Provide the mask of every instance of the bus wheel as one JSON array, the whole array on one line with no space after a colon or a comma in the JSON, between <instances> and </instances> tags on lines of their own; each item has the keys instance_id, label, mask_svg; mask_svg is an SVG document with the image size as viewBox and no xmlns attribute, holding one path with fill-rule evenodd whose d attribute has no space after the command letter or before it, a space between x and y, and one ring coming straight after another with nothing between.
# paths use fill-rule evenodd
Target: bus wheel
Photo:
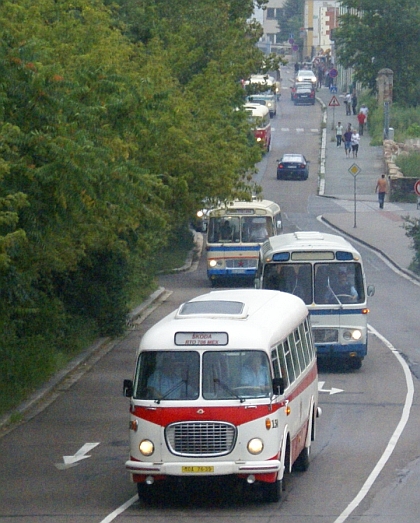
<instances>
[{"instance_id":1,"label":"bus wheel","mask_svg":"<svg viewBox=\"0 0 420 523\"><path fill-rule=\"evenodd\" d=\"M293 469L296 471L304 472L308 470L309 466L310 447L304 447L293 465Z\"/></svg>"},{"instance_id":2,"label":"bus wheel","mask_svg":"<svg viewBox=\"0 0 420 523\"><path fill-rule=\"evenodd\" d=\"M264 501L269 502L275 503L280 501L282 492L282 480L277 480L272 483L263 483L263 493Z\"/></svg>"}]
</instances>

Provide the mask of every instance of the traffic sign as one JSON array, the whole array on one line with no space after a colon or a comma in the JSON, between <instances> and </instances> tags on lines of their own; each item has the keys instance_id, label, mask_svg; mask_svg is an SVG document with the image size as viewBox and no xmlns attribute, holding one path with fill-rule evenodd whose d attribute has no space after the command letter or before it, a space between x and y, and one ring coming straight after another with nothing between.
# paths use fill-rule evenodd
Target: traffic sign
<instances>
[{"instance_id":1,"label":"traffic sign","mask_svg":"<svg viewBox=\"0 0 420 523\"><path fill-rule=\"evenodd\" d=\"M354 162L348 170L355 178L361 171L360 167L356 164Z\"/></svg>"},{"instance_id":2,"label":"traffic sign","mask_svg":"<svg viewBox=\"0 0 420 523\"><path fill-rule=\"evenodd\" d=\"M332 78L336 78L338 76L338 72L335 68L329 70L328 75Z\"/></svg>"},{"instance_id":3,"label":"traffic sign","mask_svg":"<svg viewBox=\"0 0 420 523\"><path fill-rule=\"evenodd\" d=\"M340 104L336 96L333 96L330 101L329 104L330 107L339 107L340 105Z\"/></svg>"},{"instance_id":4,"label":"traffic sign","mask_svg":"<svg viewBox=\"0 0 420 523\"><path fill-rule=\"evenodd\" d=\"M414 190L417 196L420 196L420 180L417 180L414 185Z\"/></svg>"}]
</instances>

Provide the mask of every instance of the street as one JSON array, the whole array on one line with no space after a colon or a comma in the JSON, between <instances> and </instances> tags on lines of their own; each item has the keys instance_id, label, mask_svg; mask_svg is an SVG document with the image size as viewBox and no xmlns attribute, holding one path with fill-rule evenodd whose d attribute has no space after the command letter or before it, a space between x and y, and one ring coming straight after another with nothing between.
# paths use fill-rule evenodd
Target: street
<instances>
[{"instance_id":1,"label":"street","mask_svg":"<svg viewBox=\"0 0 420 523\"><path fill-rule=\"evenodd\" d=\"M370 334L368 355L359 371L324 367L320 369L320 405L324 413L318 423L318 434L312 446L311 465L306 473L291 473L281 503L264 505L257 493L247 499L223 481L198 483L183 491L167 489L149 505L137 500L135 486L129 480L124 464L128 456L128 401L122 394L123 379L132 377L136 351L140 338L148 328L185 301L211 289L206 275L205 250L197 266L187 272L162 276L159 282L170 294L136 329L132 330L67 389L58 392L54 402L27 422L19 425L0 439L0 523L62 523L73 522L84 523L170 521L184 522L205 517L208 522L227 523L239 518L245 523L259 522L312 523L319 519L326 523L351 522L413 523L418 521L418 488L420 444L418 436L419 413L418 360L420 332L417 310L420 288L395 272L367 247L357 245L364 259L367 282L376 285L376 294L370 301L369 323L377 334ZM271 150L261 162L257 181L262 185L264 196L279 203L282 209L285 233L300 230L332 231L317 218L326 212L346 212L336 201L317 196L321 111L320 106L294 106L290 99L287 78L283 78L282 98L277 115L272 121L273 139ZM308 181L276 181L276 161L285 152L301 152L311 161ZM390 493L397 491L399 495L390 503ZM410 390L412 377L415 389ZM412 406L409 393L414 395ZM405 358L397 358L401 351Z\"/></svg>"}]
</instances>

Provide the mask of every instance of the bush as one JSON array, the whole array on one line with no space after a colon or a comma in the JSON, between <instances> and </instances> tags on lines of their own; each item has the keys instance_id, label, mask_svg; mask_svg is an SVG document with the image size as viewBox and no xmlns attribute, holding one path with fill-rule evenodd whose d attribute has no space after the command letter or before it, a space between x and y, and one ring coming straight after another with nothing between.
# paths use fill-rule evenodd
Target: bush
<instances>
[{"instance_id":1,"label":"bush","mask_svg":"<svg viewBox=\"0 0 420 523\"><path fill-rule=\"evenodd\" d=\"M420 274L420 220L416 219L406 218L405 224L404 226L406 230L406 235L412 239L414 249L415 253L412 264L410 265L410 269L417 274Z\"/></svg>"},{"instance_id":2,"label":"bush","mask_svg":"<svg viewBox=\"0 0 420 523\"><path fill-rule=\"evenodd\" d=\"M403 154L399 155L396 159L396 164L401 170L404 176L404 177L415 178L420 178L420 152L416 151L408 154Z\"/></svg>"}]
</instances>

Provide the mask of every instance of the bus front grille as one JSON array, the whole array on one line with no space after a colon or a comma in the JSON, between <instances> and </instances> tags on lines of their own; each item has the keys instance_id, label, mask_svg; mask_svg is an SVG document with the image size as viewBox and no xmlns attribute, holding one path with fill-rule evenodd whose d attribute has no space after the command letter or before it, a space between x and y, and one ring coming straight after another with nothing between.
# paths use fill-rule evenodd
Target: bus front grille
<instances>
[{"instance_id":1,"label":"bus front grille","mask_svg":"<svg viewBox=\"0 0 420 523\"><path fill-rule=\"evenodd\" d=\"M338 329L328 328L313 328L313 335L315 343L338 343Z\"/></svg>"},{"instance_id":2,"label":"bus front grille","mask_svg":"<svg viewBox=\"0 0 420 523\"><path fill-rule=\"evenodd\" d=\"M258 260L256 259L248 259L244 258L246 259L236 259L226 260L226 268L231 269L256 269L257 267Z\"/></svg>"},{"instance_id":3,"label":"bus front grille","mask_svg":"<svg viewBox=\"0 0 420 523\"><path fill-rule=\"evenodd\" d=\"M170 451L174 454L187 457L209 457L220 456L228 454L232 451L236 440L236 427L232 424L220 422L182 422L171 424L166 428L165 433L167 444Z\"/></svg>"}]
</instances>

